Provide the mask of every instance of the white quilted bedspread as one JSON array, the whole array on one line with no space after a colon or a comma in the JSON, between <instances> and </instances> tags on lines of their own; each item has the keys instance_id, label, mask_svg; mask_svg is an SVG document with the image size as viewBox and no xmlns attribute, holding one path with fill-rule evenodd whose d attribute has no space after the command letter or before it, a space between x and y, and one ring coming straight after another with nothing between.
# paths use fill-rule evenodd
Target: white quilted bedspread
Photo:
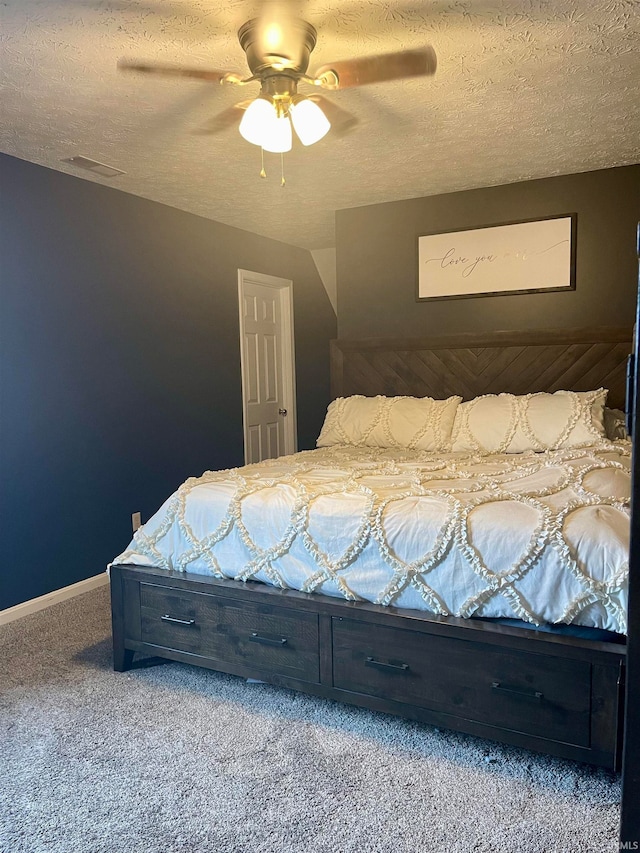
<instances>
[{"instance_id":1,"label":"white quilted bedspread","mask_svg":"<svg viewBox=\"0 0 640 853\"><path fill-rule=\"evenodd\" d=\"M187 480L135 535L128 549L113 561L247 580L254 579L278 586L458 616L515 617L537 624L565 622L626 633L629 531L630 443L622 441L578 449L484 457L464 454L435 455L417 451L338 446L311 451Z\"/></svg>"}]
</instances>

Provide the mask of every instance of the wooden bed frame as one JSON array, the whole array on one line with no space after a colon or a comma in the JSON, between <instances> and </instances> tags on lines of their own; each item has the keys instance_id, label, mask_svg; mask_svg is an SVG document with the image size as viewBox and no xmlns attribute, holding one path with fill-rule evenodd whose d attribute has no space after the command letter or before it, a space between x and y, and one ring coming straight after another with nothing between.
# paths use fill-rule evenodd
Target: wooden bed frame
<instances>
[{"instance_id":1,"label":"wooden bed frame","mask_svg":"<svg viewBox=\"0 0 640 853\"><path fill-rule=\"evenodd\" d=\"M280 589L253 582L244 583L152 568L118 565L111 568L114 668L122 672L131 666L135 652L190 663L417 720L562 757L589 762L615 771L620 765L626 645L623 641L603 642L502 625L487 620L446 617ZM609 389L609 407L624 407L626 358L631 349L631 329L603 328L561 332L510 332L421 340L371 340L331 342L332 396L385 394L444 397L457 393L468 399L484 393Z\"/></svg>"}]
</instances>

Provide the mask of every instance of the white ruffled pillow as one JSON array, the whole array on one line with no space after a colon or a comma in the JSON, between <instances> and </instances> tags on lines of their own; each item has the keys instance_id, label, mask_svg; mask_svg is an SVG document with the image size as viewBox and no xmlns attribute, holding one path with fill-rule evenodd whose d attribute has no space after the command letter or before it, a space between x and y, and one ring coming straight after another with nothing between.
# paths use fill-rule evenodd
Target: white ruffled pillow
<instances>
[{"instance_id":1,"label":"white ruffled pillow","mask_svg":"<svg viewBox=\"0 0 640 853\"><path fill-rule=\"evenodd\" d=\"M473 451L481 454L502 453L519 453L530 450L538 452L589 445L601 441L605 436L603 413L607 390L602 389L586 392L557 391L553 394L537 393L520 396L506 394L481 396L459 406L455 418L452 437L452 451Z\"/></svg>"},{"instance_id":2,"label":"white ruffled pillow","mask_svg":"<svg viewBox=\"0 0 640 853\"><path fill-rule=\"evenodd\" d=\"M430 451L450 450L451 444L451 433L457 408L462 398L457 396L442 400L435 400L429 397L367 397L357 395L345 398L338 398L329 405L323 427L317 441L318 448L337 444L389 448L403 448Z\"/></svg>"}]
</instances>

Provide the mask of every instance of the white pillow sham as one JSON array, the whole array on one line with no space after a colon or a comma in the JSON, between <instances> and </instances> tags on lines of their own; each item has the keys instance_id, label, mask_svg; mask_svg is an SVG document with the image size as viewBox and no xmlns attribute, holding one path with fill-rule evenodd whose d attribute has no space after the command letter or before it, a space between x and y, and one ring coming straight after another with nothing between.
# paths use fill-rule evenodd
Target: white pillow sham
<instances>
[{"instance_id":1,"label":"white pillow sham","mask_svg":"<svg viewBox=\"0 0 640 853\"><path fill-rule=\"evenodd\" d=\"M552 394L538 393L516 396L510 394L484 395L459 405L455 418L452 436L452 451L472 451L485 455L493 453L521 453L529 450L542 451L582 446L599 442L605 437L603 413L607 390L602 388L595 391L585 392L558 391Z\"/></svg>"},{"instance_id":2,"label":"white pillow sham","mask_svg":"<svg viewBox=\"0 0 640 853\"><path fill-rule=\"evenodd\" d=\"M393 397L367 397L357 395L345 398L338 398L329 405L323 426L317 441L318 448L339 444L387 448L403 448L430 451L450 450L452 429L457 408L462 398L454 396L444 400L435 400L429 397L420 398L403 396Z\"/></svg>"}]
</instances>

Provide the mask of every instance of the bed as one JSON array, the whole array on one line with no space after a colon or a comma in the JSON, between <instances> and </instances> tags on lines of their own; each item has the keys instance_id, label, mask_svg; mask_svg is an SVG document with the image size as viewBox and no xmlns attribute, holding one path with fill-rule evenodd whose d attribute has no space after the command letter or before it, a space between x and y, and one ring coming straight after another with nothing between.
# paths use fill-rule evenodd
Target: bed
<instances>
[{"instance_id":1,"label":"bed","mask_svg":"<svg viewBox=\"0 0 640 853\"><path fill-rule=\"evenodd\" d=\"M503 333L405 341L334 341L331 346L332 402L317 450L187 480L110 565L115 670L127 670L137 652L200 665L613 769L620 765L622 692L624 679L629 510L629 441L606 439L591 423L605 401L611 410L624 407L626 358L632 345L629 329L594 329L569 332ZM553 412L570 413L558 428ZM409 422L406 440L397 438Z\"/></svg>"}]
</instances>

